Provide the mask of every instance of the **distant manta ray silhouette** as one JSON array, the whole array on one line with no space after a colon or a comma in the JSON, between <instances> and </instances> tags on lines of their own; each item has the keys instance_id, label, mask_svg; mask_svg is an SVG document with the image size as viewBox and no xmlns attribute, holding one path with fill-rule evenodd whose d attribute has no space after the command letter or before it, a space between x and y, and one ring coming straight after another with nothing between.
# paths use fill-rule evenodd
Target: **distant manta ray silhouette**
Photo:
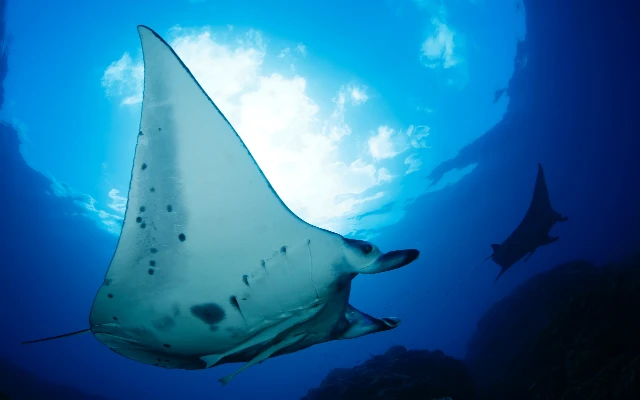
<instances>
[{"instance_id":1,"label":"distant manta ray silhouette","mask_svg":"<svg viewBox=\"0 0 640 400\"><path fill-rule=\"evenodd\" d=\"M538 163L538 172L533 195L529 208L521 222L506 240L501 244L490 244L494 252L486 259L490 258L502 268L494 283L512 266L524 257L523 263L527 261L539 247L558 241L559 237L549 235L551 228L558 222L566 222L568 218L555 211L551 204L542 165Z\"/></svg>"},{"instance_id":2,"label":"distant manta ray silhouette","mask_svg":"<svg viewBox=\"0 0 640 400\"><path fill-rule=\"evenodd\" d=\"M512 266L524 257L525 263L538 248L556 241L560 238L549 236L549 232L556 222L566 222L569 218L555 211L551 205L543 169L539 162L535 187L530 205L522 221L502 244L491 244L492 253L466 275L473 273L476 269L490 258L502 268L494 283ZM456 285L448 290L447 295Z\"/></svg>"}]
</instances>

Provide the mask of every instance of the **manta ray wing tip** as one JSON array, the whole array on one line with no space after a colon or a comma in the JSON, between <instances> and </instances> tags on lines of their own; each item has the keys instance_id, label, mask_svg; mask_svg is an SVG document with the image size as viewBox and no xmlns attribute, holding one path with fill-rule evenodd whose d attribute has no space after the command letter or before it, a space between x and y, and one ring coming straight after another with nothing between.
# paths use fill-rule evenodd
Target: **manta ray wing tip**
<instances>
[{"instance_id":1,"label":"manta ray wing tip","mask_svg":"<svg viewBox=\"0 0 640 400\"><path fill-rule=\"evenodd\" d=\"M158 33L146 25L140 24L141 25L137 25L137 31L139 36L141 37L145 34L150 34L154 36L163 42L167 43L166 42Z\"/></svg>"}]
</instances>

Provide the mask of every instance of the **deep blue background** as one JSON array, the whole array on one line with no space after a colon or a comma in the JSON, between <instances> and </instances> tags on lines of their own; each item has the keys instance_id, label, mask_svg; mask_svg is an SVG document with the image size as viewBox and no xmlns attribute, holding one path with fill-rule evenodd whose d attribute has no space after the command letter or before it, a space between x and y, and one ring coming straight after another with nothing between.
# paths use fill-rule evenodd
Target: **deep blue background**
<instances>
[{"instance_id":1,"label":"deep blue background","mask_svg":"<svg viewBox=\"0 0 640 400\"><path fill-rule=\"evenodd\" d=\"M225 398L245 398L262 393L284 398L298 398L327 372L319 368L316 381L296 380L296 369L314 367L323 356L322 366L343 366L350 361L350 346L366 346L376 353L397 342L412 347L442 348L445 352L462 359L467 341L481 313L531 275L573 258L584 258L598 264L623 258L640 244L640 134L638 117L640 12L632 1L527 0L527 37L519 55L527 58L527 66L514 75L509 86L510 105L503 121L460 152L459 156L437 167L430 176L434 179L449 170L477 163L474 171L453 186L422 197L410 206L404 221L385 230L380 239L385 248L420 248L422 257L412 267L373 277L366 285L355 280L352 304L365 300L375 308L365 310L377 315L387 309L399 311L404 323L392 334L377 334L353 341L317 346L300 354L269 361L244 373L223 392ZM89 335L30 346L18 346L19 341L85 328L91 302L109 261L115 246L115 238L97 228L91 220L78 215L79 209L72 201L48 194L50 181L27 166L20 153L17 133L9 125L2 125L0 135L0 208L3 223L0 229L0 355L52 380L65 383L115 399L195 397L204 394L220 393L215 380L224 372L237 368L202 371L166 371L134 363L112 354ZM553 207L570 219L552 230L561 240L540 250L525 264L518 264L493 285L499 267L488 262L459 284L448 297L443 296L450 286L490 254L489 244L503 241L522 217L530 200L538 161L544 166ZM377 308L375 287L387 291ZM0 65L0 78L6 77L6 58Z\"/></svg>"}]
</instances>

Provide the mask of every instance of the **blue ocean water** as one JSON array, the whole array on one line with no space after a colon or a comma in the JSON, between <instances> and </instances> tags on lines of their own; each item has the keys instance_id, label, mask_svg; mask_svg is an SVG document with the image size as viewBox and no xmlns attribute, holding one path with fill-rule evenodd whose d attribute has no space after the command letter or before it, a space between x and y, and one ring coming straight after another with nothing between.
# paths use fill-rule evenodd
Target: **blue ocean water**
<instances>
[{"instance_id":1,"label":"blue ocean water","mask_svg":"<svg viewBox=\"0 0 640 400\"><path fill-rule=\"evenodd\" d=\"M98 86L80 90L85 77L71 71L70 56L97 60L95 69L84 73L99 80L105 66L122 55L123 49L106 49L101 53L86 42L109 24L97 17L103 11L105 20L121 18L102 3L94 10L75 3L69 18L83 20L87 35L77 43L35 44L45 36L44 30L25 39L28 29L2 30L0 76L4 83L0 101L4 111L0 139L2 233L0 237L0 305L2 313L0 355L3 365L0 390L13 398L41 398L170 399L181 398L252 399L256 398L299 399L319 384L331 369L353 367L397 344L410 349L438 350L463 361L479 320L493 304L516 290L526 280L559 264L582 259L598 265L624 260L639 249L640 237L640 169L637 97L640 87L635 65L640 58L638 6L628 1L529 0L512 6L526 11L526 36L520 44L515 40L506 92L509 101L494 106L505 108L496 121L469 116L485 128L477 134L464 133L452 145L433 132L432 151L442 150L437 163L425 156L418 177L404 185L420 185L417 196L395 200L404 204L395 221L354 231L357 237L367 230L377 233L371 240L385 250L419 248L420 258L408 266L383 274L356 277L350 302L375 317L394 316L403 319L399 328L352 340L324 343L296 353L271 359L240 374L231 384L222 388L216 380L240 367L240 363L199 371L167 370L130 361L110 351L89 334L24 346L19 342L86 328L90 308L117 243L117 235L103 226L105 221L119 221L87 217L96 201L86 195L103 189L109 180L128 179L133 139L88 139L114 129L130 136L123 123L116 122L117 106L107 106L103 92L99 106L109 117L96 117L90 110L69 121L69 134L60 133L67 128L54 118L56 100L69 101L67 90L77 93L69 108L104 89ZM561 239L537 250L525 264L521 261L494 283L500 268L490 261L472 270L491 253L490 244L502 242L520 222L531 200L538 164L543 165L553 208L570 219L555 226L551 234ZM185 0L176 13L148 17L163 26L192 24L196 13ZM27 60L28 43L47 53L26 69L10 70L12 54ZM14 10L25 6L0 1L2 27L25 26L29 21L9 22L6 15L27 15ZM133 17L121 16L131 27L116 31L112 39L136 48ZM91 158L106 159L126 147L127 160L107 173ZM61 19L45 24L61 38L82 36L82 31L72 32ZM376 60L374 38L357 37L370 54L358 71L366 77L367 63ZM434 191L425 190L451 172L468 171L459 179ZM418 13L400 2L380 2L389 5L386 13ZM376 82L376 76L403 66L400 61L387 68L371 68L366 82ZM394 91L418 95L424 89L400 80ZM401 112L378 106L388 122L406 117ZM63 70L56 82L44 79L42 69ZM473 53L469 50L467 79L474 83ZM9 87L18 99L33 99L31 104L13 106ZM287 5L278 1L270 12L286 16ZM250 26L252 21L236 9L238 26ZM443 68L440 79L457 80L460 76ZM334 7L318 18L328 20L340 11ZM500 85L486 91L489 104ZM46 2L34 2L36 8L55 8ZM34 84L16 79L32 74ZM378 207L394 209L393 199ZM460 0L450 7L472 7ZM396 51L401 54L406 43L398 43ZM95 126L94 117L109 126ZM455 129L469 131L462 121ZM461 98L450 97L444 100L453 104ZM345 14L335 19L347 25ZM39 138L50 145L37 147ZM325 68L346 68L337 63ZM38 148L28 155L29 144Z\"/></svg>"}]
</instances>

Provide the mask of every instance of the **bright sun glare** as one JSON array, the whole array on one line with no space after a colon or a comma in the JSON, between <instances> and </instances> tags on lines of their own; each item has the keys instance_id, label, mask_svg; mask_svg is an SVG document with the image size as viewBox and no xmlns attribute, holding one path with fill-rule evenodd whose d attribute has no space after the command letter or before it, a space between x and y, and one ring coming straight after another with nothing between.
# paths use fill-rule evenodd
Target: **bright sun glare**
<instances>
[{"instance_id":1,"label":"bright sun glare","mask_svg":"<svg viewBox=\"0 0 640 400\"><path fill-rule=\"evenodd\" d=\"M371 237L376 229L397 222L403 215L405 205L417 196L429 190L424 171L418 174L431 151L431 128L423 125L388 126L374 119L354 120L355 110L372 107L371 88L353 81L331 88L331 99L312 98L307 87L307 81L322 82L323 76L303 76L295 71L313 50L302 43L289 46L269 45L261 33L254 30L238 32L231 26L217 31L209 27L189 28L175 26L164 36L209 95L233 125L284 202L299 216L310 223L344 234L356 234ZM468 39L449 25L447 11L441 8L433 12L431 31L416 50L416 56L426 71L459 69L465 86L468 66L461 51ZM142 99L143 73L142 57L138 49L135 56L125 53L104 70L102 82L107 94L126 108L139 107ZM127 183L123 184L110 192L111 208L119 219ZM275 61L288 67L276 73L265 72ZM429 116L438 110L418 105L417 109ZM138 121L131 120L131 131L135 133ZM450 134L441 125L437 135Z\"/></svg>"}]
</instances>

